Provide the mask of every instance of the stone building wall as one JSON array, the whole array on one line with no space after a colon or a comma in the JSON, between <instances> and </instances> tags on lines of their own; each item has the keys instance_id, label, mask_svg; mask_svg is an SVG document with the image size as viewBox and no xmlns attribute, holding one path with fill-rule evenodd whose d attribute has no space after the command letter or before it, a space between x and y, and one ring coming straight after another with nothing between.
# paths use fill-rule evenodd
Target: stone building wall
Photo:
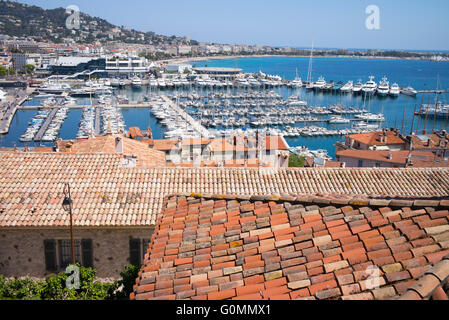
<instances>
[{"instance_id":1,"label":"stone building wall","mask_svg":"<svg viewBox=\"0 0 449 320\"><path fill-rule=\"evenodd\" d=\"M54 273L45 270L45 261L44 240L48 239L63 240L70 240L70 229L10 229L0 228L0 273L6 277L22 277L29 276L35 278L44 278L46 275ZM74 236L75 240L87 239L92 239L93 253L93 267L98 270L97 277L105 279L120 278L119 274L130 261L130 238L151 239L153 228L147 227L145 228L129 228L125 229L121 228L105 229L74 229Z\"/></svg>"}]
</instances>

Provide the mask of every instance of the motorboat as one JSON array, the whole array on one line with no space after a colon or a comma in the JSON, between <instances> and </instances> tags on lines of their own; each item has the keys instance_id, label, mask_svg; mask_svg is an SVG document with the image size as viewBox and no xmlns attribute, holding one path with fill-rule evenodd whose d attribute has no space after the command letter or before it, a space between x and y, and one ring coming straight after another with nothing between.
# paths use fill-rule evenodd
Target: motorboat
<instances>
[{"instance_id":1,"label":"motorboat","mask_svg":"<svg viewBox=\"0 0 449 320\"><path fill-rule=\"evenodd\" d=\"M370 76L368 81L364 84L362 88L362 92L366 95L372 95L376 93L377 88L377 84L374 80L374 76Z\"/></svg>"},{"instance_id":2,"label":"motorboat","mask_svg":"<svg viewBox=\"0 0 449 320\"><path fill-rule=\"evenodd\" d=\"M380 114L365 113L364 114L356 115L355 114L355 118L362 120L364 120L370 122L381 122L385 121L383 114L379 113Z\"/></svg>"},{"instance_id":3,"label":"motorboat","mask_svg":"<svg viewBox=\"0 0 449 320\"><path fill-rule=\"evenodd\" d=\"M133 77L131 82L132 86L132 88L137 89L141 89L142 87L142 81L139 77L135 76L136 77Z\"/></svg>"},{"instance_id":4,"label":"motorboat","mask_svg":"<svg viewBox=\"0 0 449 320\"><path fill-rule=\"evenodd\" d=\"M352 92L353 94L357 94L361 93L363 86L362 81L360 78L357 83L353 85Z\"/></svg>"},{"instance_id":5,"label":"motorboat","mask_svg":"<svg viewBox=\"0 0 449 320\"><path fill-rule=\"evenodd\" d=\"M386 96L389 94L390 90L389 83L386 77L383 77L379 84L379 85L377 89L377 94L380 96Z\"/></svg>"},{"instance_id":6,"label":"motorboat","mask_svg":"<svg viewBox=\"0 0 449 320\"><path fill-rule=\"evenodd\" d=\"M416 96L418 92L416 91L418 90L416 90L410 86L407 87L402 89L401 92L402 94L410 96Z\"/></svg>"},{"instance_id":7,"label":"motorboat","mask_svg":"<svg viewBox=\"0 0 449 320\"><path fill-rule=\"evenodd\" d=\"M348 93L352 91L354 86L353 81L349 81L344 85L342 85L344 86L340 88L340 91L343 93Z\"/></svg>"},{"instance_id":8,"label":"motorboat","mask_svg":"<svg viewBox=\"0 0 449 320\"><path fill-rule=\"evenodd\" d=\"M330 124L345 124L350 123L350 120L346 118L344 118L340 116L334 116L330 118L329 121Z\"/></svg>"},{"instance_id":9,"label":"motorboat","mask_svg":"<svg viewBox=\"0 0 449 320\"><path fill-rule=\"evenodd\" d=\"M399 96L400 92L400 88L398 84L396 83L394 83L391 87L389 92L390 96L395 97Z\"/></svg>"},{"instance_id":10,"label":"motorboat","mask_svg":"<svg viewBox=\"0 0 449 320\"><path fill-rule=\"evenodd\" d=\"M326 82L324 78L325 77L320 76L317 82L315 82L314 87L315 90L321 90L326 86Z\"/></svg>"}]
</instances>

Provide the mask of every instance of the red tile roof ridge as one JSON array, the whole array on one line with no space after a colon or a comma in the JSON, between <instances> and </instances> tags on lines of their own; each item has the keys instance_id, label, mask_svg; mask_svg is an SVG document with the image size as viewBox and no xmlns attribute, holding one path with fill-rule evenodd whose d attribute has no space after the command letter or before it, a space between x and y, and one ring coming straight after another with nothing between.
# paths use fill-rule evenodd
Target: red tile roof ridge
<instances>
[{"instance_id":1,"label":"red tile roof ridge","mask_svg":"<svg viewBox=\"0 0 449 320\"><path fill-rule=\"evenodd\" d=\"M295 205L290 201L283 201L276 197L252 197L244 196L240 199L223 195L192 194L188 195L174 195L163 197L163 213L159 216L131 298L136 300L171 297L178 299L290 299L306 298L319 299L395 299L409 289L424 275L432 287L432 293L442 295L437 285L448 278L448 269L449 210L436 210L431 205L437 202L416 202L424 209L410 208L415 203L404 200L392 200L394 206L405 205L400 209L350 205L337 208L328 202ZM426 296L429 284L425 283L427 287L411 294ZM448 260L445 264L438 263L441 259ZM263 297L257 294L261 290Z\"/></svg>"},{"instance_id":2,"label":"red tile roof ridge","mask_svg":"<svg viewBox=\"0 0 449 320\"><path fill-rule=\"evenodd\" d=\"M262 195L229 194L193 193L173 193L166 196L169 197L183 197L211 200L238 200L274 202L287 202L297 204L324 204L342 206L350 205L356 207L363 207L367 206L374 207L390 207L397 208L410 207L415 208L434 207L449 208L449 196L435 197L418 197L414 198L408 197L396 197L392 196L383 198L375 196L371 197L345 195L339 194L289 194L285 193L281 194Z\"/></svg>"},{"instance_id":3,"label":"red tile roof ridge","mask_svg":"<svg viewBox=\"0 0 449 320\"><path fill-rule=\"evenodd\" d=\"M404 294L397 298L399 300L430 300L428 299L440 300L437 298L441 297L441 294L437 295L435 293L438 289L443 287L449 279L449 253L441 260L427 271L424 274L412 287L408 288ZM443 290L443 295L442 299L446 300L448 299L447 295ZM446 296L444 299L444 294Z\"/></svg>"}]
</instances>

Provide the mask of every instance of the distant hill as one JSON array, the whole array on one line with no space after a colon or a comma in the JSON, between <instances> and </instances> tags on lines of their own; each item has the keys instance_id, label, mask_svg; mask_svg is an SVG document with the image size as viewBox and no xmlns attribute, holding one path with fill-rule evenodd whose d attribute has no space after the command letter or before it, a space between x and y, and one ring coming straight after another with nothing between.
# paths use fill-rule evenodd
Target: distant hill
<instances>
[{"instance_id":1,"label":"distant hill","mask_svg":"<svg viewBox=\"0 0 449 320\"><path fill-rule=\"evenodd\" d=\"M38 41L45 40L49 40L56 43L62 42L62 38L70 38L81 43L90 43L96 41L106 42L111 41L120 41L128 43L153 44L170 43L180 43L184 41L184 38L173 36L169 37L155 34L154 32L143 32L116 26L103 19L96 17L92 17L84 13L80 13L80 30L73 29L71 30L66 27L66 21L69 15L64 8L59 8L48 10L38 7L11 1L0 0L0 34L5 34L10 36L25 37L31 37Z\"/></svg>"}]
</instances>

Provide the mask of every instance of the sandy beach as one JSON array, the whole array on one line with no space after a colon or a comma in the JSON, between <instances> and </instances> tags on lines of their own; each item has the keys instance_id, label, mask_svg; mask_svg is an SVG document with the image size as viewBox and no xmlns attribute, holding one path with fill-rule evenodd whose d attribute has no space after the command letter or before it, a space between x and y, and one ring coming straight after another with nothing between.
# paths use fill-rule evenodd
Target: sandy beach
<instances>
[{"instance_id":1,"label":"sandy beach","mask_svg":"<svg viewBox=\"0 0 449 320\"><path fill-rule=\"evenodd\" d=\"M191 57L181 57L156 61L162 64L178 64L187 63L191 64L195 62L201 61L214 60L221 60L238 58L253 58L272 57L299 58L297 57L309 58L309 55L279 55L268 54L264 55L223 55L213 56ZM385 60L424 60L428 61L430 59L412 58L384 57L374 56L371 57L367 56L344 56L330 55L328 56L314 56L313 59L326 58L354 59ZM440 61L443 62L449 62L449 61Z\"/></svg>"}]
</instances>

